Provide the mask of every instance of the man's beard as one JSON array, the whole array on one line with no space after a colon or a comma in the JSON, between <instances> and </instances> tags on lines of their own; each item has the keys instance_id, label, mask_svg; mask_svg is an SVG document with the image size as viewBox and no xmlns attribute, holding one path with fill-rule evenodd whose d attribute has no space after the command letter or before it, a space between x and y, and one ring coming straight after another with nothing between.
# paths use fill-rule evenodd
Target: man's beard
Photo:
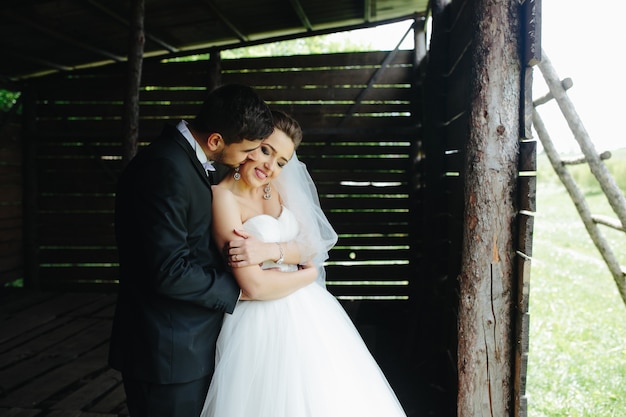
<instances>
[{"instance_id":1,"label":"man's beard","mask_svg":"<svg viewBox=\"0 0 626 417\"><path fill-rule=\"evenodd\" d=\"M222 165L227 166L234 169L235 168L239 166L241 164L229 164L224 162L224 159L225 149L222 149L218 154L214 155L214 157L213 161Z\"/></svg>"}]
</instances>

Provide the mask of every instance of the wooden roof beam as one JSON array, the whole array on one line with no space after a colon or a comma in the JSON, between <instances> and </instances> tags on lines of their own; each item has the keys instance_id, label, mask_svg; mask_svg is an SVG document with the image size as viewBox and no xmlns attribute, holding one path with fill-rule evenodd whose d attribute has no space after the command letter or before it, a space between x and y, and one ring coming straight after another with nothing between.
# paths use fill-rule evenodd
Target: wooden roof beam
<instances>
[{"instance_id":1,"label":"wooden roof beam","mask_svg":"<svg viewBox=\"0 0 626 417\"><path fill-rule=\"evenodd\" d=\"M95 53L96 54L121 63L125 58L105 50L87 44L83 42L70 37L64 34L19 15L11 11L5 10L3 15L17 22L30 27L34 29L57 39L63 42Z\"/></svg>"},{"instance_id":2,"label":"wooden roof beam","mask_svg":"<svg viewBox=\"0 0 626 417\"><path fill-rule=\"evenodd\" d=\"M61 71L70 71L74 69L74 67L64 65L47 60L41 59L36 57L31 54L24 54L6 46L2 45L0 49L4 52L19 60L32 62L51 69Z\"/></svg>"},{"instance_id":3,"label":"wooden roof beam","mask_svg":"<svg viewBox=\"0 0 626 417\"><path fill-rule=\"evenodd\" d=\"M216 15L236 36L238 38L243 42L246 42L250 39L242 33L237 27L237 26L232 23L211 0L203 0L211 9Z\"/></svg>"},{"instance_id":4,"label":"wooden roof beam","mask_svg":"<svg viewBox=\"0 0 626 417\"><path fill-rule=\"evenodd\" d=\"M99 2L95 0L88 0L87 3L91 4L94 8L111 18L125 26L129 28L130 24L129 20L124 18L105 6ZM172 53L178 52L179 49L167 43L158 37L147 31L144 31L146 38L167 50Z\"/></svg>"},{"instance_id":5,"label":"wooden roof beam","mask_svg":"<svg viewBox=\"0 0 626 417\"><path fill-rule=\"evenodd\" d=\"M313 29L312 25L306 13L303 8L301 3L300 0L290 0L290 2L294 10L298 16L302 24L306 29L308 31L312 31Z\"/></svg>"}]
</instances>

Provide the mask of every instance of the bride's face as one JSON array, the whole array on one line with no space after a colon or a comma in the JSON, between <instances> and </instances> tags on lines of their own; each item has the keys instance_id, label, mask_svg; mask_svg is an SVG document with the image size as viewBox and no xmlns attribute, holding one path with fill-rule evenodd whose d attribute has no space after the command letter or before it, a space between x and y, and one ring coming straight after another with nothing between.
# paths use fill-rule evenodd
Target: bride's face
<instances>
[{"instance_id":1,"label":"bride's face","mask_svg":"<svg viewBox=\"0 0 626 417\"><path fill-rule=\"evenodd\" d=\"M240 173L248 178L252 181L259 182L262 184L266 184L281 173L282 169L288 162L291 158L295 149L292 139L281 130L275 129L273 133L263 141L258 150L254 151L254 154L250 156L248 161L240 167Z\"/></svg>"}]
</instances>

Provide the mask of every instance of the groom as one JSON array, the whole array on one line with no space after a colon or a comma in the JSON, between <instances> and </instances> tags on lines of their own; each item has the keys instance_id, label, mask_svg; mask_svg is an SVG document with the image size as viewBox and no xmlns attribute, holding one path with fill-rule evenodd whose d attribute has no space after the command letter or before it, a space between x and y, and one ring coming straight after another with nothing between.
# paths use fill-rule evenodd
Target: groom
<instances>
[{"instance_id":1,"label":"groom","mask_svg":"<svg viewBox=\"0 0 626 417\"><path fill-rule=\"evenodd\" d=\"M200 415L214 368L215 345L225 312L231 314L240 295L240 290L211 239L212 197L209 174L216 174L212 161L234 168L246 161L273 130L272 115L265 102L248 86L226 85L211 92L194 120L165 127L160 137L135 157L121 175L116 196L115 229L119 255L119 293L113 325L109 357L110 365L121 372L127 397L127 406L132 417L195 417Z\"/></svg>"}]
</instances>

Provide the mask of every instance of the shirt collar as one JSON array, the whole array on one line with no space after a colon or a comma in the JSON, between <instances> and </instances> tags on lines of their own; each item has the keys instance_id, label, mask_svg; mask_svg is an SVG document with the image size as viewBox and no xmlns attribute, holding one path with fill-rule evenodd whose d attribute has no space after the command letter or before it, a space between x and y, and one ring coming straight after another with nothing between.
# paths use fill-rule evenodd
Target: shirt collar
<instances>
[{"instance_id":1,"label":"shirt collar","mask_svg":"<svg viewBox=\"0 0 626 417\"><path fill-rule=\"evenodd\" d=\"M211 161L209 161L206 155L193 136L190 131L185 120L181 120L176 126L179 131L185 138L193 148L199 161L205 169L209 170L214 171L215 169Z\"/></svg>"}]
</instances>

